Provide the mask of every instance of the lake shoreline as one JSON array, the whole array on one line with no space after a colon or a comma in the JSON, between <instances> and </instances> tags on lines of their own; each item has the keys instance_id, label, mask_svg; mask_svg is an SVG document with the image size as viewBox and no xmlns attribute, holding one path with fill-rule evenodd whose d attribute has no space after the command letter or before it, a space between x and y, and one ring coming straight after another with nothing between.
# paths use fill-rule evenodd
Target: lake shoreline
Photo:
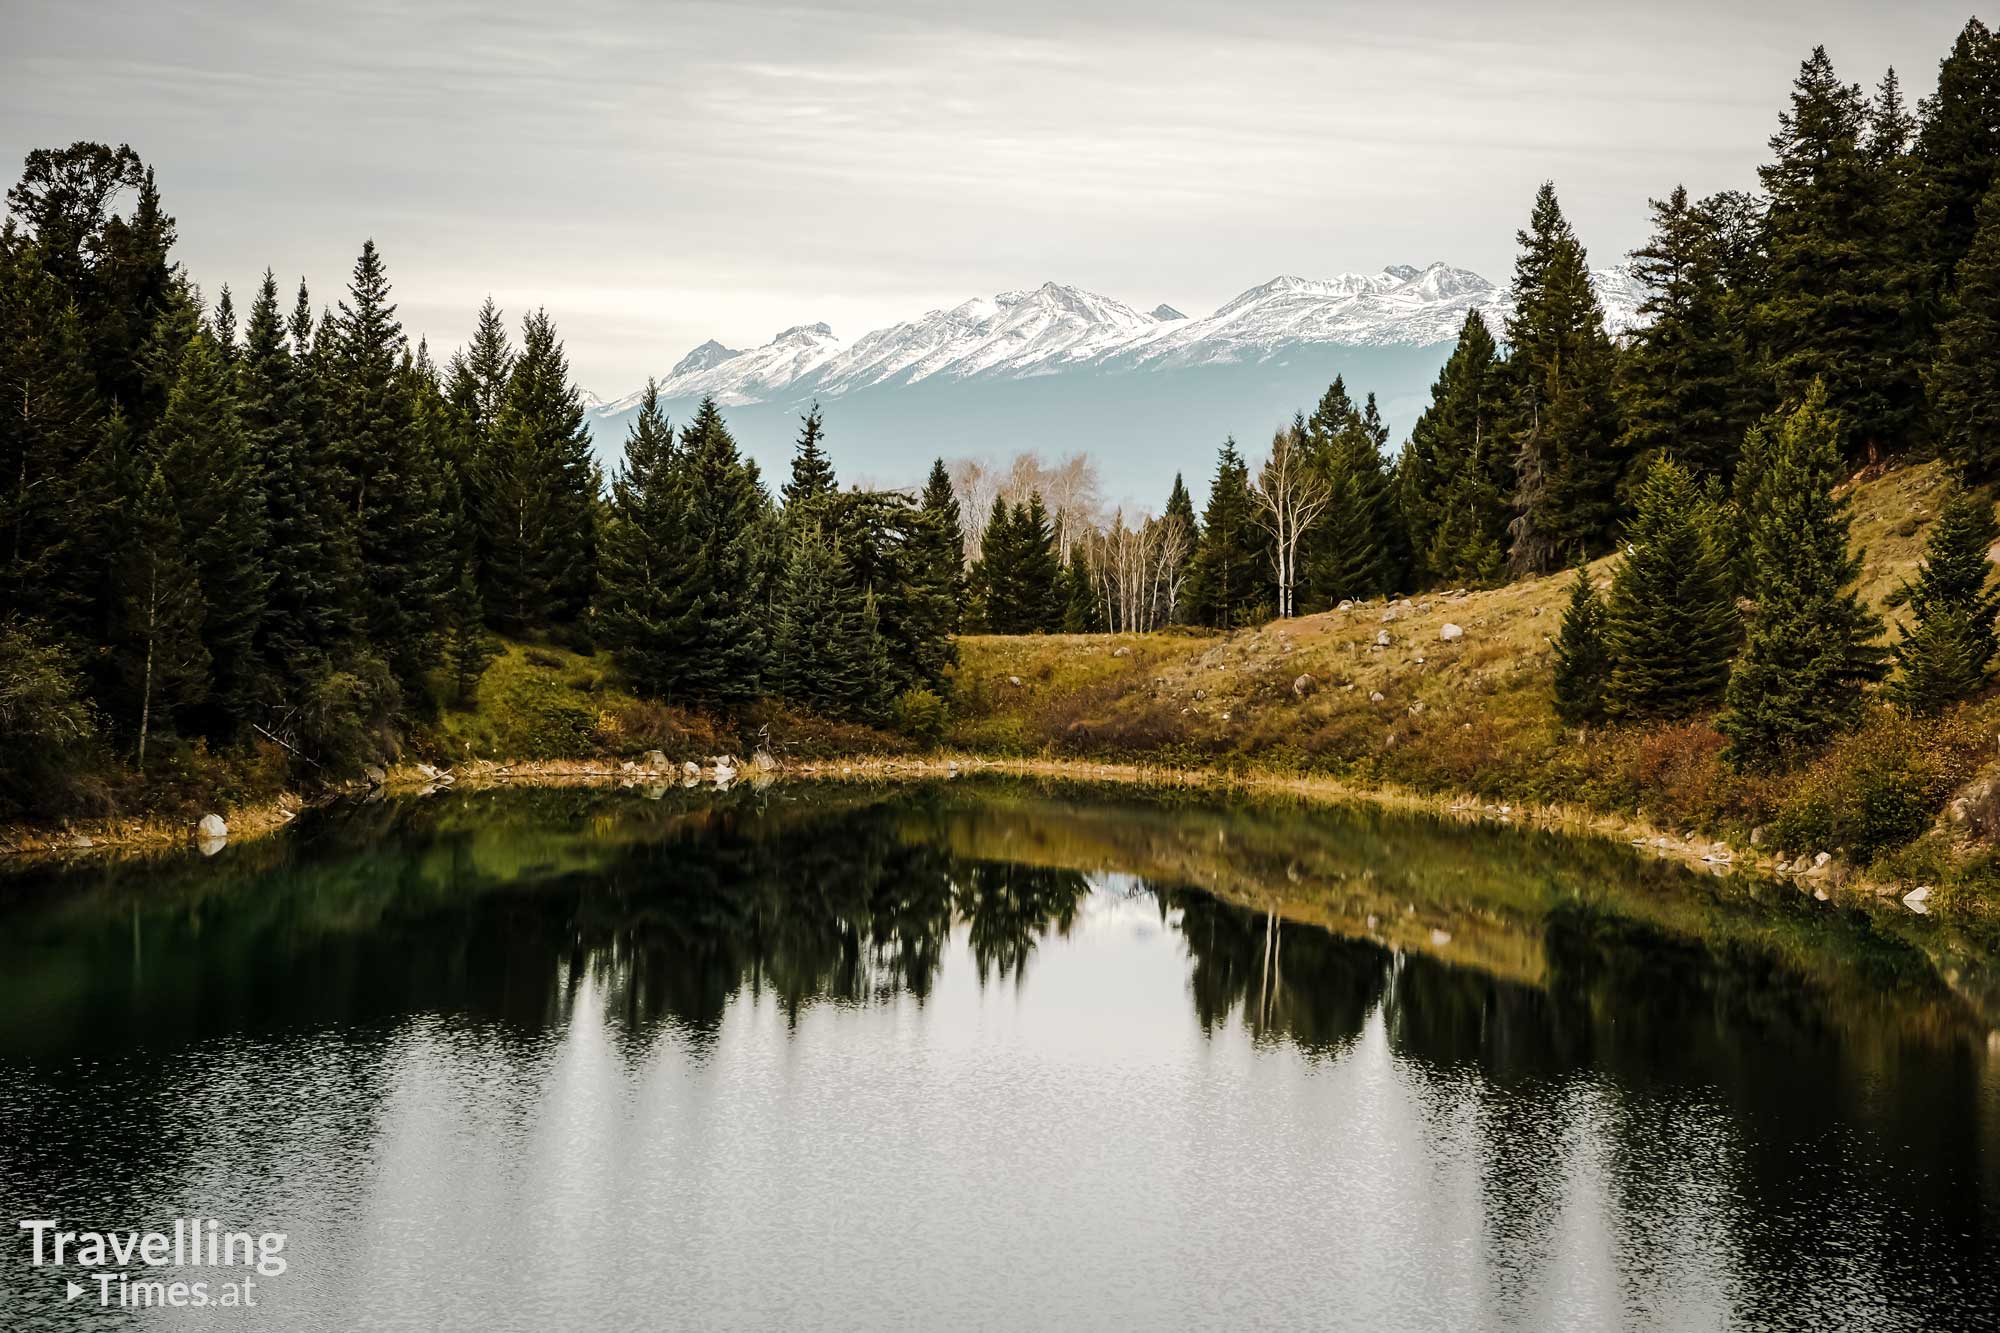
<instances>
[{"instance_id":1,"label":"lake shoreline","mask_svg":"<svg viewBox=\"0 0 2000 1333\"><path fill-rule=\"evenodd\" d=\"M1495 802L1467 794L1430 794L1250 768L1180 767L1070 759L1031 759L944 752L929 756L869 756L801 761L759 774L746 770L718 783L715 770L705 767L695 779L676 766L657 771L614 760L471 761L447 770L415 763L390 766L380 783L354 782L309 795L286 790L275 798L218 810L228 825L227 841L247 841L282 831L306 809L377 795L417 795L436 790L477 790L513 786L733 785L738 781L926 781L984 774L1139 787L1278 795L1322 803L1369 805L1467 823L1497 823L1624 842L1638 850L1715 874L1745 872L1785 881L1816 896L1900 898L1909 886L1868 880L1836 859L1798 873L1778 869L1779 860L1762 849L1660 827L1632 817L1573 805ZM198 844L195 820L139 817L0 828L0 867L135 855Z\"/></svg>"}]
</instances>

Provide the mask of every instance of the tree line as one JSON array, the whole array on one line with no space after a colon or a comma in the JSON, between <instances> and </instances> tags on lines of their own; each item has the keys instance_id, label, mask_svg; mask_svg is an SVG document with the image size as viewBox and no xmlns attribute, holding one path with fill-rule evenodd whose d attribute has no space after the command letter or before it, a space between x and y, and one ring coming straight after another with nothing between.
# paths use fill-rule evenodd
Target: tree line
<instances>
[{"instance_id":1,"label":"tree line","mask_svg":"<svg viewBox=\"0 0 2000 1333\"><path fill-rule=\"evenodd\" d=\"M269 743L316 772L348 769L388 751L399 723L465 701L506 635L611 649L638 689L669 702L727 710L771 696L826 715L882 723L899 708L934 712L953 653L963 575L956 505L941 465L924 497L837 488L815 410L806 420L791 481L773 498L710 401L676 430L649 389L618 474L606 482L591 454L584 407L553 320L538 309L521 322L518 343L489 299L468 345L441 364L403 333L380 251L365 243L337 304L317 309L304 282L287 303L268 270L240 323L229 289L210 307L171 255L177 232L150 171L130 148L81 143L30 153L0 234L0 461L0 728L8 799L31 804L60 754L86 744L125 754L139 771L183 768L195 748Z\"/></svg>"}]
</instances>

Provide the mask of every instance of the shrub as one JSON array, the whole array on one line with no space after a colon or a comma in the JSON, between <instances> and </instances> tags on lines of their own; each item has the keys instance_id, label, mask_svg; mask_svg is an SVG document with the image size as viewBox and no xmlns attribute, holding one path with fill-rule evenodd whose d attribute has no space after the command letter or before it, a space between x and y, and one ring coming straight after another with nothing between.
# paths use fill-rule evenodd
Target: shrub
<instances>
[{"instance_id":1,"label":"shrub","mask_svg":"<svg viewBox=\"0 0 2000 1333\"><path fill-rule=\"evenodd\" d=\"M893 701L891 712L891 724L898 733L925 744L935 745L941 737L949 715L947 704L937 693L927 688L915 687L904 691Z\"/></svg>"},{"instance_id":2,"label":"shrub","mask_svg":"<svg viewBox=\"0 0 2000 1333\"><path fill-rule=\"evenodd\" d=\"M652 699L632 699L619 701L598 714L596 728L599 741L611 753L634 756L656 748L672 759L699 759L735 748L736 738L721 731L710 717L681 710Z\"/></svg>"},{"instance_id":3,"label":"shrub","mask_svg":"<svg viewBox=\"0 0 2000 1333\"><path fill-rule=\"evenodd\" d=\"M552 670L560 670L566 666L564 659L556 654L537 648L527 648L523 654L523 659L529 666Z\"/></svg>"},{"instance_id":4,"label":"shrub","mask_svg":"<svg viewBox=\"0 0 2000 1333\"><path fill-rule=\"evenodd\" d=\"M1773 828L1778 844L1795 852L1841 847L1858 864L1919 837L1928 827L1952 791L1976 772L1985 740L1965 708L1939 721L1909 719L1885 708L1873 709L1861 729L1842 739L1797 777L1790 794L1782 801Z\"/></svg>"},{"instance_id":5,"label":"shrub","mask_svg":"<svg viewBox=\"0 0 2000 1333\"><path fill-rule=\"evenodd\" d=\"M84 695L82 678L67 654L36 622L10 616L0 620L0 805L47 814L67 803L62 789L71 766L65 759L94 743L98 722Z\"/></svg>"}]
</instances>

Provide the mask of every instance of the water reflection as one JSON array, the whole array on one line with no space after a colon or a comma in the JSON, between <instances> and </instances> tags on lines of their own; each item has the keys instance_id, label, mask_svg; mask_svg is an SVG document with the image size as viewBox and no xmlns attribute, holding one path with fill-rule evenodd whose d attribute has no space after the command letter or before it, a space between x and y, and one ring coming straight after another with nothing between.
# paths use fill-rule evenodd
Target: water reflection
<instances>
[{"instance_id":1,"label":"water reflection","mask_svg":"<svg viewBox=\"0 0 2000 1333\"><path fill-rule=\"evenodd\" d=\"M1447 1325L1968 1323L2000 1297L2000 1067L1989 956L1961 927L1844 910L1635 861L1623 848L1369 812L959 783L912 789L778 787L767 793L500 792L336 811L285 839L192 858L16 879L0 914L0 1203L104 1218L230 1201L314 1237L319 1250L270 1326L438 1326L539 1327L564 1308L650 1323L670 1298L694 1325L1281 1321ZM538 1291L457 1308L426 1295L421 1258L466 1267L499 1290L529 1271ZM874 1302L888 1273L929 1272L890 1318ZM491 1216L476 1254L454 1226ZM21 1271L0 1267L0 1297L27 1292Z\"/></svg>"}]
</instances>

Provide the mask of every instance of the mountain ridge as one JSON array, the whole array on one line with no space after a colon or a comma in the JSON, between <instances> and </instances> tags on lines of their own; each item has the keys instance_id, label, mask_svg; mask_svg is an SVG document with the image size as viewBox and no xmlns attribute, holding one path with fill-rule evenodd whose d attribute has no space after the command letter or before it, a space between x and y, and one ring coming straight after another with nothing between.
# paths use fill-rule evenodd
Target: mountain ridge
<instances>
[{"instance_id":1,"label":"mountain ridge","mask_svg":"<svg viewBox=\"0 0 2000 1333\"><path fill-rule=\"evenodd\" d=\"M847 395L864 389L916 384L926 380L1019 379L1084 370L1156 370L1271 360L1298 346L1423 348L1451 343L1468 311L1479 308L1496 330L1511 308L1511 292L1470 271L1435 261L1422 268L1398 263L1373 274L1343 273L1322 280L1282 274L1241 293L1206 316L1190 317L1163 303L1147 313L1088 289L1054 282L973 299L845 340L823 321L793 325L759 347L735 350L711 338L687 353L659 383L661 398L678 400L713 395L724 407ZM1592 272L1610 332L1621 333L1639 325L1643 285L1622 265ZM610 420L630 412L641 396L635 392L596 405L593 415Z\"/></svg>"}]
</instances>

